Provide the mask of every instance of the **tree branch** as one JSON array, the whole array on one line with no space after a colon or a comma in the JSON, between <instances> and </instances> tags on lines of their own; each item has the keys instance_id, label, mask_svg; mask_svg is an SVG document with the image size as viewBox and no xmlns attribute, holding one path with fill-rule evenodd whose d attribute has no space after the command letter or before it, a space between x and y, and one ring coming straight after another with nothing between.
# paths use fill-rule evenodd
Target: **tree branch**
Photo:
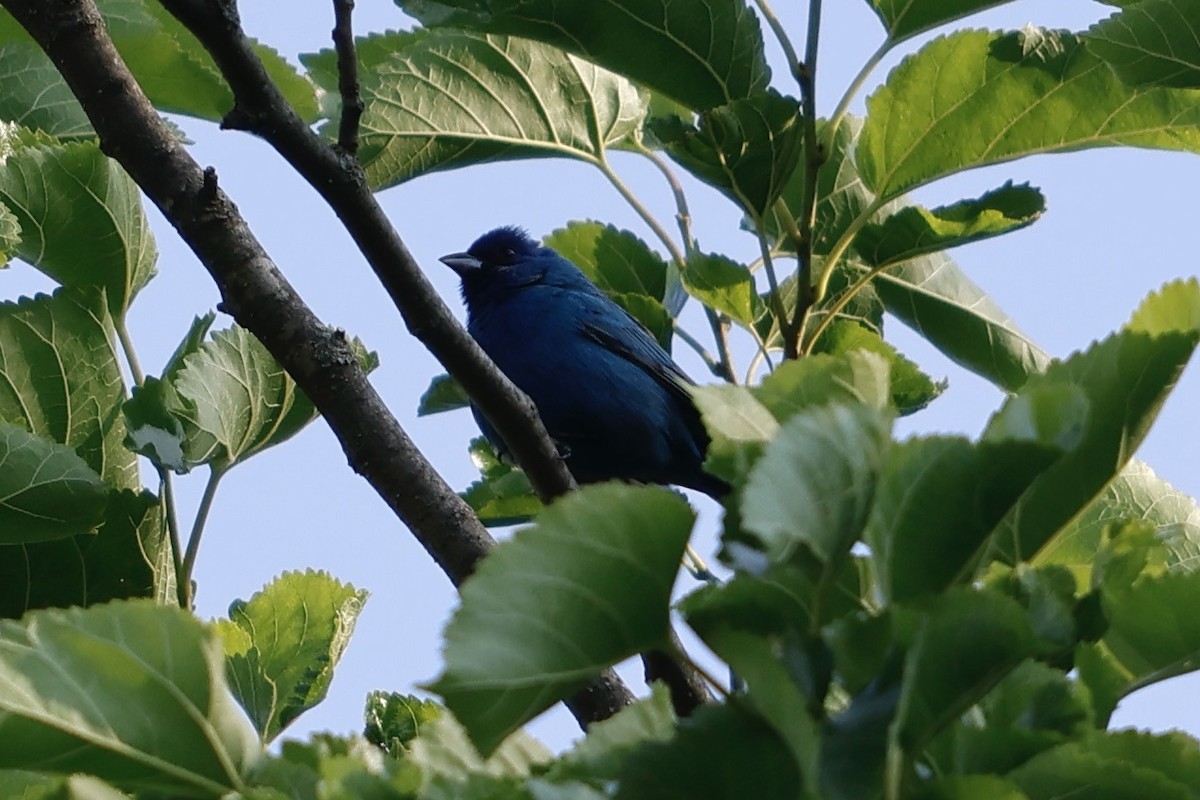
<instances>
[{"instance_id":1,"label":"tree branch","mask_svg":"<svg viewBox=\"0 0 1200 800\"><path fill-rule=\"evenodd\" d=\"M342 331L330 329L319 320L274 265L210 170L202 170L154 110L116 51L93 0L0 0L57 66L96 129L103 151L121 164L203 263L221 291L223 309L259 338L314 403L340 441L352 467L370 483L456 585L461 585L494 542L469 506L445 482L404 431L363 374ZM610 670L600 680L567 702L584 726L608 715L633 701L633 695ZM488 381L491 373L499 374L476 348L459 357L477 388ZM473 345L439 301L429 317L419 316L420 326L438 325L455 329ZM439 343L458 341L443 331Z\"/></svg>"},{"instance_id":2,"label":"tree branch","mask_svg":"<svg viewBox=\"0 0 1200 800\"><path fill-rule=\"evenodd\" d=\"M339 78L339 91L341 99L341 112L339 125L338 146L348 157L357 155L359 123L364 110L358 77L356 49L352 28L352 14L356 0L333 0L335 16L335 25L332 36L337 56L337 67Z\"/></svg>"},{"instance_id":3,"label":"tree branch","mask_svg":"<svg viewBox=\"0 0 1200 800\"><path fill-rule=\"evenodd\" d=\"M335 212L400 311L408 330L430 350L496 427L544 503L576 487L575 483L544 427L532 402L503 375L461 326L433 288L377 202L357 161L324 142L295 112L278 89L242 31L232 0L162 0L162 5L194 34L214 59L233 92L236 106L222 122L223 127L248 131L265 139L326 201Z\"/></svg>"}]
</instances>

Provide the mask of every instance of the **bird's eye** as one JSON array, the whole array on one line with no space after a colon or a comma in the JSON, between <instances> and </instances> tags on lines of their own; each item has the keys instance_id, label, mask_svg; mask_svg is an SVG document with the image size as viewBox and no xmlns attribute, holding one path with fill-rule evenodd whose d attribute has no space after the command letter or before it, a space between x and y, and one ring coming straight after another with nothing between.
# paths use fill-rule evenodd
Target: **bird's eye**
<instances>
[{"instance_id":1,"label":"bird's eye","mask_svg":"<svg viewBox=\"0 0 1200 800\"><path fill-rule=\"evenodd\" d=\"M502 253L502 256L505 263L510 263L514 262L516 257L516 253L514 249L510 248L505 248Z\"/></svg>"}]
</instances>

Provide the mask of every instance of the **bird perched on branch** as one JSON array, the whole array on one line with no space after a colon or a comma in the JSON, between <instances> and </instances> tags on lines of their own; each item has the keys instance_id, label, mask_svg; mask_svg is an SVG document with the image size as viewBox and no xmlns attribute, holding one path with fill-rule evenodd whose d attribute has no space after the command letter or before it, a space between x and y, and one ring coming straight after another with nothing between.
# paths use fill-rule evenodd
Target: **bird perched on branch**
<instances>
[{"instance_id":1,"label":"bird perched on branch","mask_svg":"<svg viewBox=\"0 0 1200 800\"><path fill-rule=\"evenodd\" d=\"M469 332L508 378L530 397L575 479L582 484L613 479L690 487L718 498L730 491L728 483L703 471L702 465L710 439L687 389L694 384L643 326L593 284L579 268L550 248L542 247L518 227L500 227L481 236L465 251L440 258L461 277ZM483 433L503 457L508 450L500 436L473 404L473 414Z\"/></svg>"}]
</instances>

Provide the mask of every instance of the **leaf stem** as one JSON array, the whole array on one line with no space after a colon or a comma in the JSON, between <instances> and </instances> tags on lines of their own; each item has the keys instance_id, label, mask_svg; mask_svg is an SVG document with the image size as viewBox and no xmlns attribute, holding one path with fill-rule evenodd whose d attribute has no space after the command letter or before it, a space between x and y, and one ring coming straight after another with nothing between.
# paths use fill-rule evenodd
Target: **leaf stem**
<instances>
[{"instance_id":1,"label":"leaf stem","mask_svg":"<svg viewBox=\"0 0 1200 800\"><path fill-rule=\"evenodd\" d=\"M178 579L190 584L203 530L214 499L219 482L225 473L225 469L212 466L205 488L196 513L183 562L183 573Z\"/></svg>"},{"instance_id":2,"label":"leaf stem","mask_svg":"<svg viewBox=\"0 0 1200 800\"><path fill-rule=\"evenodd\" d=\"M656 235L670 253L680 272L686 271L687 258L667 233L665 229L629 189L612 168L607 159L602 157L596 164L617 190ZM733 365L726 327L714 310L705 306L706 315L715 338L721 370L719 376L731 383L737 383L736 371ZM667 179L676 198L677 214L685 247L689 253L694 252L694 241L690 234L690 217L681 185L666 165L651 156L651 161L657 165ZM643 154L650 156L650 151L643 149Z\"/></svg>"},{"instance_id":3,"label":"leaf stem","mask_svg":"<svg viewBox=\"0 0 1200 800\"><path fill-rule=\"evenodd\" d=\"M708 368L716 377L724 379L725 375L721 364L704 346L701 342L692 335L676 321L673 326L675 335L677 336L694 351L698 354Z\"/></svg>"},{"instance_id":4,"label":"leaf stem","mask_svg":"<svg viewBox=\"0 0 1200 800\"><path fill-rule=\"evenodd\" d=\"M770 251L770 247L762 230L761 219L754 220L757 237L760 247L761 258L767 278L769 290L768 301L777 320L781 335L784 341L784 359L792 359L798 357L798 350L795 346L797 340L791 328L791 323L787 315Z\"/></svg>"},{"instance_id":5,"label":"leaf stem","mask_svg":"<svg viewBox=\"0 0 1200 800\"><path fill-rule=\"evenodd\" d=\"M177 598L181 608L190 609L192 600L189 581L181 581L182 571L182 550L180 538L172 473L164 467L155 464L155 469L158 475L163 508L163 517L167 530L176 580ZM138 359L132 338L129 333L123 316L114 319L114 328L124 354L129 371L135 385L140 387L145 381L145 376Z\"/></svg>"},{"instance_id":6,"label":"leaf stem","mask_svg":"<svg viewBox=\"0 0 1200 800\"><path fill-rule=\"evenodd\" d=\"M892 48L896 43L890 40L885 40L880 46L867 60L846 89L833 113L827 126L826 135L826 140L830 142L834 141L837 131L847 112L849 105L873 70Z\"/></svg>"},{"instance_id":7,"label":"leaf stem","mask_svg":"<svg viewBox=\"0 0 1200 800\"><path fill-rule=\"evenodd\" d=\"M612 168L606 158L602 156L596 163L601 171L618 192L642 219L666 248L681 271L686 269L686 257L660 223L632 192Z\"/></svg>"},{"instance_id":8,"label":"leaf stem","mask_svg":"<svg viewBox=\"0 0 1200 800\"><path fill-rule=\"evenodd\" d=\"M803 351L807 354L836 317L845 307L853 297L891 264L885 264L874 267L860 277L844 291L826 312L824 316L805 345Z\"/></svg>"},{"instance_id":9,"label":"leaf stem","mask_svg":"<svg viewBox=\"0 0 1200 800\"><path fill-rule=\"evenodd\" d=\"M173 485L170 471L165 467L156 465L164 507L163 514L168 533L176 582L176 594L181 609L191 610L193 600L190 580L184 580L183 549L179 534L179 524L177 516Z\"/></svg>"},{"instance_id":10,"label":"leaf stem","mask_svg":"<svg viewBox=\"0 0 1200 800\"><path fill-rule=\"evenodd\" d=\"M784 27L767 0L754 0L760 13L774 34L784 54L790 72L798 81L803 67L799 60L798 55L790 40Z\"/></svg>"},{"instance_id":11,"label":"leaf stem","mask_svg":"<svg viewBox=\"0 0 1200 800\"><path fill-rule=\"evenodd\" d=\"M691 231L691 216L686 197L681 183L668 163L659 154L639 143L638 152L648 159L662 174L670 187L675 201L677 211L676 218L680 231L685 250L689 256L694 254L696 243Z\"/></svg>"},{"instance_id":12,"label":"leaf stem","mask_svg":"<svg viewBox=\"0 0 1200 800\"><path fill-rule=\"evenodd\" d=\"M134 384L139 386L144 383L145 377L135 350L133 342L122 316L113 320L115 330Z\"/></svg>"},{"instance_id":13,"label":"leaf stem","mask_svg":"<svg viewBox=\"0 0 1200 800\"><path fill-rule=\"evenodd\" d=\"M830 278L839 261L859 231L867 222L887 201L882 198L876 198L850 223L826 256L822 271L813 291L812 306L820 303L826 295ZM854 293L861 289L873 274L864 279L859 279L840 300L836 307L839 311ZM831 313L822 323L813 336L809 338L804 350L807 354L819 335L829 323Z\"/></svg>"}]
</instances>

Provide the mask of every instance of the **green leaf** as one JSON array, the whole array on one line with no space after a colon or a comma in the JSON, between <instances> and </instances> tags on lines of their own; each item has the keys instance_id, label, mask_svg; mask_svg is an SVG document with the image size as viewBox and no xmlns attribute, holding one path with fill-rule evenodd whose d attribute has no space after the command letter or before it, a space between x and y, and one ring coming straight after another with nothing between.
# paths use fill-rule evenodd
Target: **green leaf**
<instances>
[{"instance_id":1,"label":"green leaf","mask_svg":"<svg viewBox=\"0 0 1200 800\"><path fill-rule=\"evenodd\" d=\"M1200 573L1170 572L1156 577L1143 576L1127 591L1105 592L1105 606L1109 619L1109 627L1103 639L1104 645L1124 674L1126 685L1121 693L1200 667L1200 625L1191 614L1181 613L1182 609L1196 608L1195 603L1200 602Z\"/></svg>"},{"instance_id":2,"label":"green leaf","mask_svg":"<svg viewBox=\"0 0 1200 800\"><path fill-rule=\"evenodd\" d=\"M536 157L570 157L598 164L606 149L619 143L639 128L647 107L645 98L628 80L563 51L525 39L486 35L463 30L439 29L406 34L392 33L370 39L359 52L361 89L365 110L361 120L359 156L372 187L382 189L430 172L497 160ZM325 50L304 60L326 91L336 91L334 53Z\"/></svg>"},{"instance_id":3,"label":"green leaf","mask_svg":"<svg viewBox=\"0 0 1200 800\"><path fill-rule=\"evenodd\" d=\"M697 627L697 633L747 686L739 698L778 734L787 745L802 775L809 776L815 786L821 737L819 724L810 711L809 700L788 660L795 661L798 648L794 637L787 637L781 642L751 634L724 624ZM811 693L813 706L821 701L824 691L824 686Z\"/></svg>"},{"instance_id":4,"label":"green leaf","mask_svg":"<svg viewBox=\"0 0 1200 800\"><path fill-rule=\"evenodd\" d=\"M4 267L14 254L20 239L20 224L18 219L0 202L0 267ZM4 90L0 84L0 91Z\"/></svg>"},{"instance_id":5,"label":"green leaf","mask_svg":"<svg viewBox=\"0 0 1200 800\"><path fill-rule=\"evenodd\" d=\"M1035 564L1061 564L1070 567L1081 586L1091 585L1096 557L1100 553L1105 531L1112 523L1129 520L1140 520L1152 526L1156 540L1166 546L1172 568L1194 571L1200 570L1200 510L1195 499L1176 489L1160 478L1143 462L1133 459L1124 468L1086 508L1058 532L1036 556Z\"/></svg>"},{"instance_id":6,"label":"green leaf","mask_svg":"<svg viewBox=\"0 0 1200 800\"><path fill-rule=\"evenodd\" d=\"M77 775L67 776L43 774L18 770L0 770L0 796L25 800L128 800L128 796L96 778L86 775Z\"/></svg>"},{"instance_id":7,"label":"green leaf","mask_svg":"<svg viewBox=\"0 0 1200 800\"><path fill-rule=\"evenodd\" d=\"M878 327L883 307L960 365L1011 391L1017 389L1032 372L1043 370L1050 358L1018 330L1012 320L944 253L932 253L895 265L873 279L872 287L877 297L864 290L842 313L852 313L854 303L865 302L864 323ZM854 157L862 126L861 120L849 117L843 121L829 147L829 154L818 175L818 192L813 249L817 255L825 255L875 199L861 179ZM764 227L775 239L775 247L795 251L780 216L797 217L801 211L804 186L798 169L772 213L764 217ZM850 257L835 268L827 296L813 311L814 319L869 267ZM892 209L886 205L873 220L877 223Z\"/></svg>"},{"instance_id":8,"label":"green leaf","mask_svg":"<svg viewBox=\"0 0 1200 800\"><path fill-rule=\"evenodd\" d=\"M699 797L708 800L793 800L800 795L800 776L785 744L774 731L756 716L734 704L702 706L692 716L681 721L676 735L670 742L648 745L633 753L626 761L615 797L619 800L692 800Z\"/></svg>"},{"instance_id":9,"label":"green leaf","mask_svg":"<svg viewBox=\"0 0 1200 800\"><path fill-rule=\"evenodd\" d=\"M317 410L262 344L240 325L216 333L210 342L199 342L208 321L201 317L167 368L166 383L149 381L125 408L131 430L130 445L162 466L181 472L202 463L223 471L265 449L287 440L316 418ZM351 344L362 367L370 372L378 360L356 340Z\"/></svg>"},{"instance_id":10,"label":"green leaf","mask_svg":"<svg viewBox=\"0 0 1200 800\"><path fill-rule=\"evenodd\" d=\"M866 535L882 594L894 602L904 602L943 591L952 584L969 578L989 540L991 533L1033 480L1056 460L1063 451L1035 440L972 443L960 437L911 438L892 447L884 463Z\"/></svg>"},{"instance_id":11,"label":"green leaf","mask_svg":"<svg viewBox=\"0 0 1200 800\"><path fill-rule=\"evenodd\" d=\"M146 95L157 108L217 122L233 107L233 96L208 52L161 4L134 0L101 0L97 4L113 42ZM25 76L29 86L44 87L50 96L43 98L26 88L20 95L20 114L5 114L4 119L21 119L24 124L41 128L41 122L49 120L52 126L41 129L80 136L91 131L81 111L58 74L47 57L25 50L33 43L7 12L0 12L0 73L9 72L15 81L19 74L16 61L10 66L4 63L6 52L13 44L25 46L19 51L33 73ZM313 123L318 113L314 87L276 52L250 39L250 44L285 97L304 121ZM66 108L55 108L65 102Z\"/></svg>"},{"instance_id":12,"label":"green leaf","mask_svg":"<svg viewBox=\"0 0 1200 800\"><path fill-rule=\"evenodd\" d=\"M135 184L116 162L107 158L94 141L58 145L15 145L0 169L0 201L18 218L23 234L15 254L66 287L104 289L112 316L121 318L137 293L156 273L157 249ZM20 134L15 127L0 122L0 149L7 149Z\"/></svg>"},{"instance_id":13,"label":"green leaf","mask_svg":"<svg viewBox=\"0 0 1200 800\"><path fill-rule=\"evenodd\" d=\"M565 3L550 0L396 0L400 8L426 25L445 25L522 36L570 51L696 109L709 109L766 88L770 77L756 15L743 0L680 0L666 6L623 0L601 3Z\"/></svg>"},{"instance_id":14,"label":"green leaf","mask_svg":"<svg viewBox=\"0 0 1200 800\"><path fill-rule=\"evenodd\" d=\"M527 778L533 769L551 760L551 754L541 743L523 731L516 731L484 758L472 743L467 730L451 714L442 714L423 725L407 757L421 769L423 789L420 797L435 800L471 800L475 798L482 800L524 800L527 794L516 790L518 778Z\"/></svg>"},{"instance_id":15,"label":"green leaf","mask_svg":"<svg viewBox=\"0 0 1200 800\"><path fill-rule=\"evenodd\" d=\"M527 522L543 508L541 501L534 491L524 472L512 465L500 461L490 443L482 436L471 441L469 448L472 461L481 472L481 479L471 484L461 495L486 526L505 526Z\"/></svg>"},{"instance_id":16,"label":"green leaf","mask_svg":"<svg viewBox=\"0 0 1200 800\"><path fill-rule=\"evenodd\" d=\"M149 493L125 490L109 493L104 518L97 533L32 544L0 547L0 617L18 618L31 609L53 607L86 606L111 600L140 597L152 598L161 604L177 603L174 564L162 520L163 511L158 498Z\"/></svg>"},{"instance_id":17,"label":"green leaf","mask_svg":"<svg viewBox=\"0 0 1200 800\"><path fill-rule=\"evenodd\" d=\"M462 604L445 630L445 670L433 685L483 753L491 753L507 735L545 708L583 687L596 673L628 656L663 644L668 633L668 608L670 593L693 520L693 513L680 496L659 488L601 484L567 495L539 514L537 523L496 548L462 589Z\"/></svg>"},{"instance_id":18,"label":"green leaf","mask_svg":"<svg viewBox=\"0 0 1200 800\"><path fill-rule=\"evenodd\" d=\"M545 237L544 243L575 264L598 286L611 295L633 294L645 296L661 302L665 296L667 264L634 233L594 221L573 221Z\"/></svg>"},{"instance_id":19,"label":"green leaf","mask_svg":"<svg viewBox=\"0 0 1200 800\"><path fill-rule=\"evenodd\" d=\"M433 701L421 699L411 695L376 691L368 694L364 714L366 723L364 735L367 740L393 755L401 755L410 744L424 725L441 715L445 709Z\"/></svg>"},{"instance_id":20,"label":"green leaf","mask_svg":"<svg viewBox=\"0 0 1200 800\"><path fill-rule=\"evenodd\" d=\"M53 63L33 41L25 38L24 32L9 16L7 11L0 11L0 119L13 121L28 129L40 131L65 139L89 138L94 136L90 121Z\"/></svg>"},{"instance_id":21,"label":"green leaf","mask_svg":"<svg viewBox=\"0 0 1200 800\"><path fill-rule=\"evenodd\" d=\"M248 800L317 800L325 798L371 798L375 800L411 800L421 787L422 777L419 768L408 759L388 758L373 744L360 737L341 737L326 733L316 733L307 741L283 740L278 756L263 756L255 761L251 777L253 788L244 795Z\"/></svg>"},{"instance_id":22,"label":"green leaf","mask_svg":"<svg viewBox=\"0 0 1200 800\"><path fill-rule=\"evenodd\" d=\"M796 413L779 431L753 469L745 486L742 512L744 529L756 535L770 561L778 563L788 560L800 546L828 565L844 557L863 529L874 498L876 484L890 441L891 415L871 406L846 404L813 408Z\"/></svg>"},{"instance_id":23,"label":"green leaf","mask_svg":"<svg viewBox=\"0 0 1200 800\"><path fill-rule=\"evenodd\" d=\"M688 293L709 307L728 316L748 328L763 311L760 300L755 291L754 279L749 270L744 266L723 255L700 253L690 261L681 274L683 284Z\"/></svg>"},{"instance_id":24,"label":"green leaf","mask_svg":"<svg viewBox=\"0 0 1200 800\"><path fill-rule=\"evenodd\" d=\"M1045 209L1045 199L1039 190L1024 184L1015 186L1010 182L979 197L932 209L910 205L904 206L879 222L866 225L856 236L853 246L868 265L878 268L898 263L925 254L964 245L1024 228L1039 219Z\"/></svg>"},{"instance_id":25,"label":"green leaf","mask_svg":"<svg viewBox=\"0 0 1200 800\"><path fill-rule=\"evenodd\" d=\"M1172 282L1146 299L1126 329L1061 362L1055 362L1044 374L1032 377L1021 392L1050 390L1055 386L1073 385L1084 391L1089 405L1088 422L1079 445L1039 476L1002 522L993 538L995 554L1009 563L1032 558L1122 470L1141 441L1200 338L1200 281Z\"/></svg>"},{"instance_id":26,"label":"green leaf","mask_svg":"<svg viewBox=\"0 0 1200 800\"><path fill-rule=\"evenodd\" d=\"M1050 363L1049 356L1016 328L1015 323L948 257L940 253L909 260L876 276L874 286L886 309L936 347L954 362L1009 391L1017 390L1033 375L1044 370Z\"/></svg>"},{"instance_id":27,"label":"green leaf","mask_svg":"<svg viewBox=\"0 0 1200 800\"><path fill-rule=\"evenodd\" d=\"M613 294L612 299L640 324L644 327L663 349L670 353L674 332L674 324L669 312L659 300L640 294Z\"/></svg>"},{"instance_id":28,"label":"green leaf","mask_svg":"<svg viewBox=\"0 0 1200 800\"><path fill-rule=\"evenodd\" d=\"M869 0L869 4L880 18L888 32L890 42L896 43L936 27L983 10L1004 4L1010 0Z\"/></svg>"},{"instance_id":29,"label":"green leaf","mask_svg":"<svg viewBox=\"0 0 1200 800\"><path fill-rule=\"evenodd\" d=\"M1087 743L1071 742L1039 754L1006 776L1030 797L1065 798L1084 800L1141 800L1152 797L1156 800L1189 800L1194 797L1188 786L1173 780L1160 772L1120 758L1106 757L1091 751Z\"/></svg>"},{"instance_id":30,"label":"green leaf","mask_svg":"<svg viewBox=\"0 0 1200 800\"><path fill-rule=\"evenodd\" d=\"M1089 49L1105 61L1125 83L1136 87L1159 86L1188 89L1200 89L1200 0L1141 0L1127 5L1118 13L1092 26L1084 37Z\"/></svg>"},{"instance_id":31,"label":"green leaf","mask_svg":"<svg viewBox=\"0 0 1200 800\"><path fill-rule=\"evenodd\" d=\"M753 395L782 424L800 411L822 405L842 403L859 403L882 409L888 407L890 400L889 363L877 353L858 348L847 348L837 354L819 353L802 359L786 361L765 377L760 385L752 389Z\"/></svg>"},{"instance_id":32,"label":"green leaf","mask_svg":"<svg viewBox=\"0 0 1200 800\"><path fill-rule=\"evenodd\" d=\"M0 620L0 738L7 744L0 751L0 768L51 769L57 772L85 771L126 791L216 798L242 787L241 771L259 752L257 742L225 688L223 654L214 636L188 612L143 601L124 601L90 608L31 612L20 623Z\"/></svg>"},{"instance_id":33,"label":"green leaf","mask_svg":"<svg viewBox=\"0 0 1200 800\"><path fill-rule=\"evenodd\" d=\"M15 425L0 422L0 545L42 542L95 531L103 519L108 497L108 487L100 478L71 448L47 441Z\"/></svg>"},{"instance_id":34,"label":"green leaf","mask_svg":"<svg viewBox=\"0 0 1200 800\"><path fill-rule=\"evenodd\" d=\"M46 440L68 446L112 488L140 488L136 457L122 445L125 433L119 410L126 394L114 347L112 322L102 297L90 292L61 289L50 296L43 295L0 304L0 420L19 426Z\"/></svg>"},{"instance_id":35,"label":"green leaf","mask_svg":"<svg viewBox=\"0 0 1200 800\"><path fill-rule=\"evenodd\" d=\"M651 685L651 695L620 710L613 716L589 726L587 734L547 770L545 778L556 783L571 779L585 781L594 785L617 779L629 754L646 743L660 743L668 741L674 735L676 719L668 689L660 682Z\"/></svg>"},{"instance_id":36,"label":"green leaf","mask_svg":"<svg viewBox=\"0 0 1200 800\"><path fill-rule=\"evenodd\" d=\"M999 680L1026 658L1043 649L1031 629L1026 611L1015 601L996 592L965 587L957 587L938 596L924 613L906 657L901 695L891 736L909 755L918 753L928 740L986 694Z\"/></svg>"},{"instance_id":37,"label":"green leaf","mask_svg":"<svg viewBox=\"0 0 1200 800\"><path fill-rule=\"evenodd\" d=\"M799 102L768 90L701 113L696 125L673 116L652 121L649 126L655 138L670 156L697 177L721 191L755 219L760 218L780 196L799 163L803 140Z\"/></svg>"},{"instance_id":38,"label":"green leaf","mask_svg":"<svg viewBox=\"0 0 1200 800\"><path fill-rule=\"evenodd\" d=\"M952 774L937 779L913 795L914 800L1028 800L1028 796L1022 792L1012 783L1002 778L992 775L956 775Z\"/></svg>"},{"instance_id":39,"label":"green leaf","mask_svg":"<svg viewBox=\"0 0 1200 800\"><path fill-rule=\"evenodd\" d=\"M839 319L832 322L814 346L813 353L827 353L833 355L842 355L860 351L867 351L885 359L889 367L890 382L888 391L890 403L901 417L921 410L944 392L948 385L945 380L936 383L913 362L901 354L878 334L858 322Z\"/></svg>"},{"instance_id":40,"label":"green leaf","mask_svg":"<svg viewBox=\"0 0 1200 800\"><path fill-rule=\"evenodd\" d=\"M434 377L431 381L429 386L420 398L417 412L418 416L426 416L467 407L469 403L469 399L462 387L449 375L444 373Z\"/></svg>"},{"instance_id":41,"label":"green leaf","mask_svg":"<svg viewBox=\"0 0 1200 800\"><path fill-rule=\"evenodd\" d=\"M1200 745L1195 738L1180 732L1152 733L1145 731L1123 730L1091 736L1086 744L1089 751L1103 757L1155 770L1168 778L1191 788L1193 795L1200 783Z\"/></svg>"},{"instance_id":42,"label":"green leaf","mask_svg":"<svg viewBox=\"0 0 1200 800\"><path fill-rule=\"evenodd\" d=\"M724 385L696 386L691 393L711 439L704 465L705 471L734 483L740 483L758 458L767 442L771 440L779 429L779 423L768 408L746 387Z\"/></svg>"},{"instance_id":43,"label":"green leaf","mask_svg":"<svg viewBox=\"0 0 1200 800\"><path fill-rule=\"evenodd\" d=\"M336 580L326 573L310 571L284 573L247 601L236 601L230 606L229 619L218 628L224 633L228 673L233 693L247 712L264 742L269 742L300 715L324 699L335 668L348 642L368 593Z\"/></svg>"},{"instance_id":44,"label":"green leaf","mask_svg":"<svg viewBox=\"0 0 1200 800\"><path fill-rule=\"evenodd\" d=\"M964 31L936 39L902 62L868 101L868 116L857 151L859 168L867 187L887 198L944 175L1029 155L1103 146L1124 145L1190 151L1200 150L1200 105L1190 92L1158 88L1139 90L1126 87L1099 57L1085 49L1077 35L1028 27L1020 32L997 34L985 31Z\"/></svg>"}]
</instances>

